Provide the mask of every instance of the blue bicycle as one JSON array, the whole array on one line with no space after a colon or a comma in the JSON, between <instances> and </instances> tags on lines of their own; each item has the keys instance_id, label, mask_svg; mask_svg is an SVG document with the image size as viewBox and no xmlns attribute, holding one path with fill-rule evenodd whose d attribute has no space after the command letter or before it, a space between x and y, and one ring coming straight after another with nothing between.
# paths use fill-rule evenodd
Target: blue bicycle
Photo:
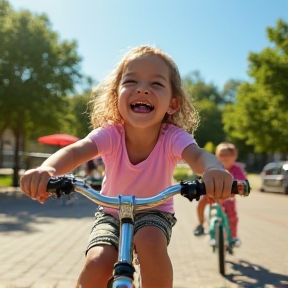
<instances>
[{"instance_id":1,"label":"blue bicycle","mask_svg":"<svg viewBox=\"0 0 288 288\"><path fill-rule=\"evenodd\" d=\"M141 287L141 267L136 274L134 265L139 266L138 262L133 260L133 253L134 247L133 243L134 227L134 215L136 211L148 209L163 203L169 198L179 194L185 197L190 201L194 199L199 200L201 196L206 194L205 185L202 183L196 180L192 182L188 181L182 181L180 184L169 187L159 194L152 197L144 198L138 198L132 195L126 196L118 195L118 197L109 197L101 194L89 186L85 181L76 179L73 175L59 177L57 178L50 178L47 188L48 192L58 198L64 194L69 194L74 191L78 192L103 207L108 207L120 210L119 211L120 227L120 238L118 250L118 261L115 263L112 277L109 281L107 287L112 288L134 288L133 284L136 284ZM241 190L235 181L232 187L232 193L237 193L241 194ZM138 277L138 279L134 279L134 275Z\"/></svg>"}]
</instances>

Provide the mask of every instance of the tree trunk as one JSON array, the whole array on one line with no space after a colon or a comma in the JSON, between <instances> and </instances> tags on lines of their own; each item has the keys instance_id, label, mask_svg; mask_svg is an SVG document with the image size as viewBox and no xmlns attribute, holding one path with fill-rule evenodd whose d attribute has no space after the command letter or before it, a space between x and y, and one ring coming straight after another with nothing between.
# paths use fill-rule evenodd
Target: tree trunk
<instances>
[{"instance_id":1,"label":"tree trunk","mask_svg":"<svg viewBox=\"0 0 288 288\"><path fill-rule=\"evenodd\" d=\"M4 147L3 143L3 139L2 139L4 131L5 131L6 127L5 125L1 130L0 133L0 168L3 167L3 145Z\"/></svg>"},{"instance_id":2,"label":"tree trunk","mask_svg":"<svg viewBox=\"0 0 288 288\"><path fill-rule=\"evenodd\" d=\"M18 187L19 185L19 161L19 156L20 138L20 133L15 133L15 141L14 158L14 165L13 170L14 168L13 179L13 187Z\"/></svg>"},{"instance_id":3,"label":"tree trunk","mask_svg":"<svg viewBox=\"0 0 288 288\"><path fill-rule=\"evenodd\" d=\"M2 161L3 157L3 147L2 134L4 133L1 133L0 136L0 168L1 168L3 164L3 159Z\"/></svg>"}]
</instances>

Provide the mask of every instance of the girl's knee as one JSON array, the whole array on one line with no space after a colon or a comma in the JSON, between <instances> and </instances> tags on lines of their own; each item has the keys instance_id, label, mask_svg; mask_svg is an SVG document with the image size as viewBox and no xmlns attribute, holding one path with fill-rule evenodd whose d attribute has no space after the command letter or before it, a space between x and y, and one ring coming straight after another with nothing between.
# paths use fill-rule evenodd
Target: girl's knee
<instances>
[{"instance_id":1,"label":"girl's knee","mask_svg":"<svg viewBox=\"0 0 288 288\"><path fill-rule=\"evenodd\" d=\"M137 252L143 254L140 252L144 251L144 253L162 253L166 253L167 251L167 239L165 235L159 228L152 226L148 226L143 228L142 228L138 231L137 232L134 238L134 241L136 246Z\"/></svg>"},{"instance_id":2,"label":"girl's knee","mask_svg":"<svg viewBox=\"0 0 288 288\"><path fill-rule=\"evenodd\" d=\"M108 281L112 275L113 267L117 259L117 252L113 246L103 245L105 246L97 246L90 249L87 254L85 264L78 281L78 286L82 288L91 287L97 283L98 283L98 287L105 287Z\"/></svg>"},{"instance_id":3,"label":"girl's knee","mask_svg":"<svg viewBox=\"0 0 288 288\"><path fill-rule=\"evenodd\" d=\"M173 277L173 271L172 266L167 250L167 239L165 235L159 228L151 226L146 227L142 228L135 234L134 241L139 258L140 261L143 287L155 287L159 288L166 287L172 287ZM154 272L157 270L157 273Z\"/></svg>"}]
</instances>

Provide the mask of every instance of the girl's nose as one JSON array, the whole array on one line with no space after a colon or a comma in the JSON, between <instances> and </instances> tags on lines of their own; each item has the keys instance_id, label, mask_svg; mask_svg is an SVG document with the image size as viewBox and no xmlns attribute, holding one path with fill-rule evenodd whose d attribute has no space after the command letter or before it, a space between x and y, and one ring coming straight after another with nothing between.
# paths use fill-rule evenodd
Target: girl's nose
<instances>
[{"instance_id":1,"label":"girl's nose","mask_svg":"<svg viewBox=\"0 0 288 288\"><path fill-rule=\"evenodd\" d=\"M140 94L149 94L149 91L147 89L139 88L138 87L137 92Z\"/></svg>"}]
</instances>

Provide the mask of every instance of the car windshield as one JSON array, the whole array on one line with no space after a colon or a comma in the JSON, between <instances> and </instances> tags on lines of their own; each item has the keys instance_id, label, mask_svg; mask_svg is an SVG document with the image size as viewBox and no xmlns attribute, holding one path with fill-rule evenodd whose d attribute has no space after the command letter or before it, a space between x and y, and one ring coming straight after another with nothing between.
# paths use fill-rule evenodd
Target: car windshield
<instances>
[{"instance_id":1,"label":"car windshield","mask_svg":"<svg viewBox=\"0 0 288 288\"><path fill-rule=\"evenodd\" d=\"M275 168L268 169L265 171L265 175L277 175L281 174L282 168L282 166L278 166L280 167L273 167Z\"/></svg>"}]
</instances>

